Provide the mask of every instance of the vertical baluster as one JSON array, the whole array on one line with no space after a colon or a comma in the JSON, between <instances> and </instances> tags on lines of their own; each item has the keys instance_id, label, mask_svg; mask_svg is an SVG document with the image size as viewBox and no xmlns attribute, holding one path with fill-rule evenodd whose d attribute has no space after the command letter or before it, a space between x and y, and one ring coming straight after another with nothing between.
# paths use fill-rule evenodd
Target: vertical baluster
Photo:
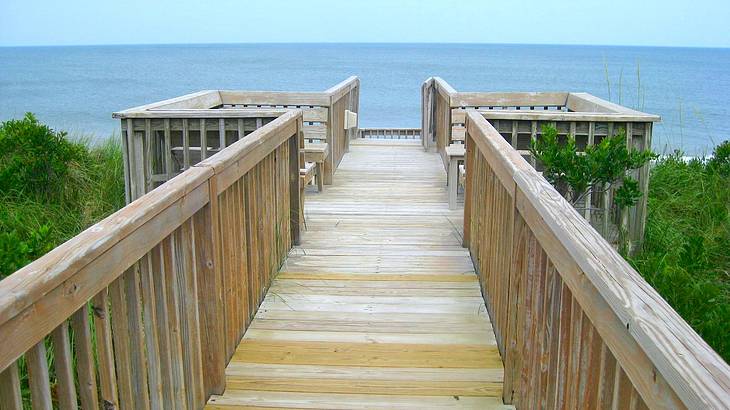
<instances>
[{"instance_id":1,"label":"vertical baluster","mask_svg":"<svg viewBox=\"0 0 730 410\"><path fill-rule=\"evenodd\" d=\"M234 351L237 340L236 311L234 307L233 287L234 277L234 267L232 266L231 237L232 230L233 230L231 218L231 203L232 194L229 188L222 192L219 199L220 236L221 238L220 257L223 274L223 295L226 349L226 358L230 358Z\"/></svg>"},{"instance_id":2,"label":"vertical baluster","mask_svg":"<svg viewBox=\"0 0 730 410\"><path fill-rule=\"evenodd\" d=\"M157 331L160 366L160 375L162 384L163 400L170 407L174 409L177 405L175 393L173 386L173 379L171 359L170 334L172 325L168 314L167 299L167 292L168 292L164 273L165 269L165 263L162 249L165 242L163 239L162 244L156 246L150 254L152 279L152 286L154 291L155 305L155 317L157 325Z\"/></svg>"},{"instance_id":3,"label":"vertical baluster","mask_svg":"<svg viewBox=\"0 0 730 410\"><path fill-rule=\"evenodd\" d=\"M218 222L219 204L215 177L210 181L210 203L193 216L194 230L194 245L196 252L195 258L197 275L199 300L206 302L199 304L199 313L201 332L201 343L203 347L203 374L206 395L211 394L221 394L225 386L225 378L224 369L226 363L224 333L224 314L222 300L222 286L220 260L218 256L219 239ZM244 255L244 247L238 251Z\"/></svg>"},{"instance_id":4,"label":"vertical baluster","mask_svg":"<svg viewBox=\"0 0 730 410\"><path fill-rule=\"evenodd\" d=\"M136 398L133 393L132 384L132 374L134 370L132 364L129 343L129 329L123 282L123 277L131 272L130 268L109 286L109 292L111 301L112 317L112 329L115 363L117 374L117 384L119 395L119 407L125 409L131 409L136 408L135 402Z\"/></svg>"},{"instance_id":5,"label":"vertical baluster","mask_svg":"<svg viewBox=\"0 0 730 410\"><path fill-rule=\"evenodd\" d=\"M182 127L183 149L183 169L185 170L189 168L191 164L190 157L189 131L189 126L188 119L184 118L182 121Z\"/></svg>"},{"instance_id":6,"label":"vertical baluster","mask_svg":"<svg viewBox=\"0 0 730 410\"><path fill-rule=\"evenodd\" d=\"M43 339L27 351L25 356L27 365L28 375L31 394L31 401L34 409L48 410L52 410L52 402L50 388L48 364L46 354L45 341Z\"/></svg>"},{"instance_id":7,"label":"vertical baluster","mask_svg":"<svg viewBox=\"0 0 730 410\"><path fill-rule=\"evenodd\" d=\"M17 362L14 362L0 373L0 410L21 410L23 407L18 370Z\"/></svg>"},{"instance_id":8,"label":"vertical baluster","mask_svg":"<svg viewBox=\"0 0 730 410\"><path fill-rule=\"evenodd\" d=\"M200 145L201 161L207 158L208 151L207 144L207 124L205 118L200 118Z\"/></svg>"},{"instance_id":9,"label":"vertical baluster","mask_svg":"<svg viewBox=\"0 0 730 410\"><path fill-rule=\"evenodd\" d=\"M135 264L128 272L130 273L124 276L125 289L129 327L129 333L127 336L129 339L132 364L134 373L133 382L133 389L137 402L137 409L149 409L148 374L143 329L140 290L139 265Z\"/></svg>"},{"instance_id":10,"label":"vertical baluster","mask_svg":"<svg viewBox=\"0 0 730 410\"><path fill-rule=\"evenodd\" d=\"M242 258L243 252L230 252L230 259L235 277L233 281L233 294L232 307L235 313L235 324L237 331L236 338L242 336L248 323L249 313L245 307L244 296L247 284L245 279L246 271ZM229 207L230 229L228 239L232 248L238 250L243 248L243 242L240 240L241 232L240 226L241 222L241 212L243 212L242 193L242 189L240 181L236 181L228 188L229 194Z\"/></svg>"},{"instance_id":11,"label":"vertical baluster","mask_svg":"<svg viewBox=\"0 0 730 410\"><path fill-rule=\"evenodd\" d=\"M184 355L184 370L186 381L186 389L189 407L202 407L205 403L205 399L203 389L201 353L200 324L198 312L198 301L197 276L195 260L195 251L193 237L193 229L192 220L187 220L181 227L178 237L181 243L180 249L182 253L180 266L184 269L179 273L178 289L181 299L180 307L182 338L186 341L183 345Z\"/></svg>"},{"instance_id":12,"label":"vertical baluster","mask_svg":"<svg viewBox=\"0 0 730 410\"><path fill-rule=\"evenodd\" d=\"M93 355L91 335L88 310L86 303L82 307L73 314L71 323L75 338L74 340L77 362L77 370L79 382L79 388L81 407L87 409L97 408L99 407L96 383L95 364Z\"/></svg>"},{"instance_id":13,"label":"vertical baluster","mask_svg":"<svg viewBox=\"0 0 730 410\"><path fill-rule=\"evenodd\" d=\"M78 405L76 398L76 392L73 371L73 357L71 351L70 339L68 329L68 322L64 321L52 332L52 336L54 355L54 364L57 381L56 391L57 391L59 407L62 409L76 409Z\"/></svg>"},{"instance_id":14,"label":"vertical baluster","mask_svg":"<svg viewBox=\"0 0 730 410\"><path fill-rule=\"evenodd\" d=\"M152 180L152 176L154 173L152 158L152 148L153 134L151 126L151 119L145 119L144 151L144 164L145 188L145 192L148 192L154 189L154 183Z\"/></svg>"},{"instance_id":15,"label":"vertical baluster","mask_svg":"<svg viewBox=\"0 0 730 410\"><path fill-rule=\"evenodd\" d=\"M125 203L129 204L132 200L131 193L131 175L130 164L129 143L131 132L129 129L128 125L124 126L129 122L122 120L121 130L122 140L122 145L123 167L125 182Z\"/></svg>"},{"instance_id":16,"label":"vertical baluster","mask_svg":"<svg viewBox=\"0 0 730 410\"><path fill-rule=\"evenodd\" d=\"M615 377L617 362L606 345L602 343L601 350L600 379L599 379L597 407L595 408L607 409L611 409L613 401Z\"/></svg>"},{"instance_id":17,"label":"vertical baluster","mask_svg":"<svg viewBox=\"0 0 730 410\"><path fill-rule=\"evenodd\" d=\"M180 297L177 291L178 287L179 269L178 264L179 260L176 256L176 249L180 242L175 240L175 235L174 233L162 242L162 250L164 265L164 283L167 293L167 312L169 321L167 324L170 336L170 346L169 344L172 373L172 386L174 393L176 402L182 407L187 407L185 388L182 347L182 340L180 332L180 324L179 311Z\"/></svg>"},{"instance_id":18,"label":"vertical baluster","mask_svg":"<svg viewBox=\"0 0 730 410\"><path fill-rule=\"evenodd\" d=\"M536 142L537 136L537 121L531 121L531 141L532 143ZM536 167L536 161L535 157L531 154L530 155L530 163L534 169L535 165Z\"/></svg>"},{"instance_id":19,"label":"vertical baluster","mask_svg":"<svg viewBox=\"0 0 730 410\"><path fill-rule=\"evenodd\" d=\"M108 290L106 287L94 297L92 301L92 308L94 315L94 322L96 334L100 389L101 397L105 408L118 406L116 372L113 354L111 327L108 305Z\"/></svg>"},{"instance_id":20,"label":"vertical baluster","mask_svg":"<svg viewBox=\"0 0 730 410\"><path fill-rule=\"evenodd\" d=\"M157 316L157 301L155 297L155 293L152 264L150 254L146 254L140 261L140 276L143 319L144 323L144 338L147 355L148 378L150 397L150 405L151 409L159 409L164 408L162 373L160 358Z\"/></svg>"},{"instance_id":21,"label":"vertical baluster","mask_svg":"<svg viewBox=\"0 0 730 410\"><path fill-rule=\"evenodd\" d=\"M163 120L164 124L164 151L166 180L170 180L174 176L174 172L172 160L171 132L170 119L167 118Z\"/></svg>"},{"instance_id":22,"label":"vertical baluster","mask_svg":"<svg viewBox=\"0 0 730 410\"><path fill-rule=\"evenodd\" d=\"M513 148L517 149L518 131L518 125L519 121L513 119L512 123L511 138L511 142L510 142Z\"/></svg>"},{"instance_id":23,"label":"vertical baluster","mask_svg":"<svg viewBox=\"0 0 730 410\"><path fill-rule=\"evenodd\" d=\"M221 118L219 120L219 149L222 150L227 146L226 143L226 130L225 119Z\"/></svg>"}]
</instances>

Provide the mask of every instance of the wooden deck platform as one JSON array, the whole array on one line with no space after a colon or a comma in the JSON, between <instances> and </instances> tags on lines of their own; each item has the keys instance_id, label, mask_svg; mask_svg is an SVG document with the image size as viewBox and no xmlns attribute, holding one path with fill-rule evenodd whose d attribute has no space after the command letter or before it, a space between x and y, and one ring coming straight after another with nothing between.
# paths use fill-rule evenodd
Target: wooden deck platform
<instances>
[{"instance_id":1,"label":"wooden deck platform","mask_svg":"<svg viewBox=\"0 0 730 410\"><path fill-rule=\"evenodd\" d=\"M418 141L354 140L331 184L321 194L308 189L305 208L307 229L301 245L293 249L226 369L226 392L221 396L212 396L207 408L255 407L260 408L502 408L503 367L468 251L461 247L462 209L448 211L445 173L438 154L424 152Z\"/></svg>"}]
</instances>

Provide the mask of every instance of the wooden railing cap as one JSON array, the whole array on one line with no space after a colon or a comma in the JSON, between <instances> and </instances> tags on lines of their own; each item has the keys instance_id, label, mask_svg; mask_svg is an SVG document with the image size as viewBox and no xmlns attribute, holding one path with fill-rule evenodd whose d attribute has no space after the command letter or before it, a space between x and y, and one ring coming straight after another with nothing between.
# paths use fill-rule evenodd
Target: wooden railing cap
<instances>
[{"instance_id":1,"label":"wooden railing cap","mask_svg":"<svg viewBox=\"0 0 730 410\"><path fill-rule=\"evenodd\" d=\"M447 82L439 77L431 77L424 82L424 86L432 81L438 92L448 99L452 108L490 106L494 107L535 106L566 107L575 114L602 114L609 115L601 120L608 121L619 120L610 116L620 116L620 120L642 122L657 122L661 120L659 116L638 111L605 100L584 92L569 92L565 91L549 92L458 92ZM532 115L537 120L542 120L545 116L554 114L541 111L520 110L522 111L510 111L520 116L516 119L530 119ZM570 114L563 111L562 114Z\"/></svg>"},{"instance_id":2,"label":"wooden railing cap","mask_svg":"<svg viewBox=\"0 0 730 410\"><path fill-rule=\"evenodd\" d=\"M622 323L622 327L639 346L678 396L690 408L721 408L730 402L730 367L628 263L555 189L555 188L512 148L479 112L470 111L467 116L467 132L507 189L516 189L537 212L540 218L582 271L584 276L596 289ZM601 323L595 323L596 328L601 332Z\"/></svg>"},{"instance_id":3,"label":"wooden railing cap","mask_svg":"<svg viewBox=\"0 0 730 410\"><path fill-rule=\"evenodd\" d=\"M112 113L112 118L121 119L128 118L133 115L153 110L162 109L207 109L221 104L221 99L219 91L215 90L204 90L197 92L160 101Z\"/></svg>"},{"instance_id":4,"label":"wooden railing cap","mask_svg":"<svg viewBox=\"0 0 730 410\"><path fill-rule=\"evenodd\" d=\"M202 168L194 168L182 173L151 192L146 194L52 250L40 258L0 281L0 326L21 312L26 308L60 285L71 276L122 239L176 201L209 179L213 170Z\"/></svg>"}]
</instances>

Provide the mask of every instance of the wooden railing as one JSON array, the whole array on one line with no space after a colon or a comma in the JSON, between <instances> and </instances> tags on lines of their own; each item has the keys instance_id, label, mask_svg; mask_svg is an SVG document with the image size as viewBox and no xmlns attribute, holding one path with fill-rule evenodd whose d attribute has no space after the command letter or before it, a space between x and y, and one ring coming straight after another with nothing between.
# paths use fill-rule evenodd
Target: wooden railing
<instances>
[{"instance_id":1,"label":"wooden railing","mask_svg":"<svg viewBox=\"0 0 730 410\"><path fill-rule=\"evenodd\" d=\"M332 137L328 140L330 151L331 161L326 160L324 166L324 176L323 180L325 184L331 184L333 175L340 163L344 155L349 149L349 144L350 140L357 137L358 133L356 124L346 124L346 117L348 111L357 115L359 108L359 79L356 77L351 77L341 83L324 92L329 96L329 111L330 113L329 122L331 126L329 133Z\"/></svg>"},{"instance_id":2,"label":"wooden railing","mask_svg":"<svg viewBox=\"0 0 730 410\"><path fill-rule=\"evenodd\" d=\"M512 147L539 171L542 167L529 153L530 142L541 138L543 125L553 125L558 131L560 139L572 134L579 150L598 143L607 136L612 136L622 128L627 134L627 146L631 149L643 150L650 149L653 123L661 119L657 116L635 111L584 93L553 92L549 93L527 93L457 92L441 78L435 77L427 80L423 86L423 115L431 120L424 122L424 143L427 148L434 146L447 164L445 147L452 143L463 143L465 131L465 116L468 111L478 111L485 117ZM596 192L586 195L584 203L575 206L610 243L618 244L620 240L620 229L626 229L629 249L638 249L644 236L649 178L649 164L634 172L643 194L638 203L629 209L628 221L622 222L613 205L613 190L604 193Z\"/></svg>"},{"instance_id":3,"label":"wooden railing","mask_svg":"<svg viewBox=\"0 0 730 410\"><path fill-rule=\"evenodd\" d=\"M302 111L291 109L255 132L187 170L0 282L0 401L3 408L20 409L31 404L33 408L100 409L201 408L211 394L224 391L224 368L291 246L299 240L299 172L302 161ZM26 366L32 402L22 403L19 362ZM52 369L46 357L48 349L53 351Z\"/></svg>"},{"instance_id":4,"label":"wooden railing","mask_svg":"<svg viewBox=\"0 0 730 410\"><path fill-rule=\"evenodd\" d=\"M301 110L303 114L304 139L308 141L329 143L329 153L324 165L324 183L330 184L334 173L348 147L349 139L357 136L357 126L344 129L346 110L357 114L359 103L359 78L351 77L323 92L295 92L215 90L203 91L114 113L113 117L121 120L121 124L127 192L127 202L137 198L187 169L192 165L216 153L290 110Z\"/></svg>"},{"instance_id":5,"label":"wooden railing","mask_svg":"<svg viewBox=\"0 0 730 410\"><path fill-rule=\"evenodd\" d=\"M359 138L384 139L409 139L416 140L421 138L421 129L415 128L360 128L359 133Z\"/></svg>"},{"instance_id":6,"label":"wooden railing","mask_svg":"<svg viewBox=\"0 0 730 410\"><path fill-rule=\"evenodd\" d=\"M502 136L478 111L466 113L466 182L464 216L464 241L470 252L482 286L483 295L491 317L505 369L504 401L520 408L725 408L730 402L730 368L643 279Z\"/></svg>"},{"instance_id":7,"label":"wooden railing","mask_svg":"<svg viewBox=\"0 0 730 410\"><path fill-rule=\"evenodd\" d=\"M439 78L430 78L422 85L422 134L423 144L425 149L431 149L433 146L441 156L445 169L448 167L448 158L446 154L446 148L452 141L452 132L451 128L452 120L452 114L451 105L452 97L456 96L456 91L447 83Z\"/></svg>"}]
</instances>

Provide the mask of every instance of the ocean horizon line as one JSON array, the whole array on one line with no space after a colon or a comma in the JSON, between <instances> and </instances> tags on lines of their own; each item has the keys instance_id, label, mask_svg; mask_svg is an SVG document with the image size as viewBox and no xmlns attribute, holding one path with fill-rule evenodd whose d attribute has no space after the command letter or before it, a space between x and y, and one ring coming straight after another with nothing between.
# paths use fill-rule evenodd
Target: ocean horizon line
<instances>
[{"instance_id":1,"label":"ocean horizon line","mask_svg":"<svg viewBox=\"0 0 730 410\"><path fill-rule=\"evenodd\" d=\"M41 44L19 45L0 45L0 49L39 48L69 48L76 47L80 48L103 47L155 47L178 46L209 46L284 45L375 45L379 46L390 45L441 45L445 46L454 45L479 46L518 46L534 47L538 46L553 47L587 47L610 48L665 49L687 49L710 50L730 50L730 46L702 46L686 45L680 46L640 44L596 44L574 43L534 43L474 42L363 42L310 41L269 41L264 42L197 42L181 43L177 42L163 43L108 43L86 44Z\"/></svg>"}]
</instances>

